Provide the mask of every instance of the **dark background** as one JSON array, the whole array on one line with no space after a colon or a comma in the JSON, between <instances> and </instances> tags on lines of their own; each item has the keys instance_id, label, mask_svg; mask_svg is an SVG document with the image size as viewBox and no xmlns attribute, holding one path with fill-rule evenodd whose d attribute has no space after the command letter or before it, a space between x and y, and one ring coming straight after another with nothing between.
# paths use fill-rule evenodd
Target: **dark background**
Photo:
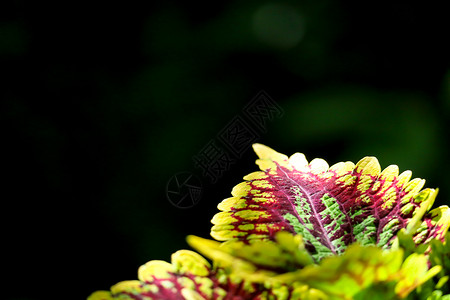
<instances>
[{"instance_id":1,"label":"dark background","mask_svg":"<svg viewBox=\"0 0 450 300\"><path fill-rule=\"evenodd\" d=\"M50 2L5 1L0 4L0 44L2 148L1 212L3 275L2 299L27 300L54 299L84 299L96 289L107 289L118 281L136 278L137 267L151 259L169 260L171 252L188 247L184 241L187 234L209 237L210 220L217 210L216 206L246 174L256 170L255 156L250 149L213 185L193 163L192 158L227 125L260 90L265 90L285 111L284 116L270 121L258 140L288 155L298 151L305 153L308 159L321 156L332 164L344 160L356 161L367 155L377 155L383 168L390 164L398 164L401 170L412 169L413 176L427 179L426 187L441 187L438 204L448 204L449 192L448 126L450 109L448 23L444 2L377 1L373 2L323 0L319 1L231 1L218 4L212 2L170 1L158 5L139 1L96 3L89 1ZM179 171L194 172L203 181L203 198L194 208L179 210L168 202L165 192L167 181Z\"/></svg>"}]
</instances>

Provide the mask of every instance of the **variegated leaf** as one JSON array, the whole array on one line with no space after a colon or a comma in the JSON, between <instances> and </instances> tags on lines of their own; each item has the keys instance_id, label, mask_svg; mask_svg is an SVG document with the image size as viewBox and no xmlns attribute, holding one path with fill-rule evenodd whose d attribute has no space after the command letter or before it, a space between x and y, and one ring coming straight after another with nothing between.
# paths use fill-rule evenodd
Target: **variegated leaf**
<instances>
[{"instance_id":1,"label":"variegated leaf","mask_svg":"<svg viewBox=\"0 0 450 300\"><path fill-rule=\"evenodd\" d=\"M429 212L437 193L434 189L422 189L425 181L418 178L411 180L411 170L399 174L398 166L392 165L382 171L377 159L373 157L364 157L356 165L351 162L341 162L330 167L324 159L315 159L308 163L304 155L299 153L288 157L260 144L255 144L253 148L259 157L257 163L262 171L252 173L244 177L246 181L234 187L232 191L232 197L221 202L217 207L222 211L214 216L211 236L220 241L239 240L247 243L257 240L273 239L276 232L283 230L302 235L308 249L316 261L334 254L341 254L351 243L358 242L364 245L376 245L385 249L390 247L397 232L402 228L414 229L415 242L420 243L427 242L434 238L442 239L450 224L450 213L447 207L440 207Z\"/></svg>"},{"instance_id":2,"label":"variegated leaf","mask_svg":"<svg viewBox=\"0 0 450 300\"><path fill-rule=\"evenodd\" d=\"M172 263L157 260L151 261L139 268L138 275L138 280L122 281L111 287L110 291L98 291L89 296L87 300L178 300L182 299L193 300L247 299L266 300L289 299L312 299L322 299L318 297L311 297L318 293L302 286L288 287L281 285L271 288L266 288L263 284L246 281L239 277L231 275L222 268L213 268L205 259L195 252L181 249L172 255ZM292 297L294 290L299 297Z\"/></svg>"}]
</instances>

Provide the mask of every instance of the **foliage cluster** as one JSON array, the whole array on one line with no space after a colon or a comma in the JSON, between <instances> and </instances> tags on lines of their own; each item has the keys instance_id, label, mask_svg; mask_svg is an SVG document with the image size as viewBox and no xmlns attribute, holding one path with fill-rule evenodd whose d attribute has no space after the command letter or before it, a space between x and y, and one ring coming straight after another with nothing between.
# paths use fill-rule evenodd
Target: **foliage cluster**
<instances>
[{"instance_id":1,"label":"foliage cluster","mask_svg":"<svg viewBox=\"0 0 450 300\"><path fill-rule=\"evenodd\" d=\"M257 143L253 147L259 157L257 163L261 170L245 176L243 182L232 189L232 197L222 201L217 207L222 211L213 216L211 234L216 241L193 236L187 236L188 244L213 262L190 250L180 250L173 254L171 263L154 260L140 267L137 280L119 282L108 291L98 291L89 296L88 300L177 299L349 299L404 299L449 300L450 254L450 210L446 205L431 209L439 190L424 188L424 179L411 179L411 171L400 173L397 166L391 165L382 171L376 157L365 157L356 164L343 162L330 166L322 158L308 162L303 154L297 153L289 157Z\"/></svg>"}]
</instances>

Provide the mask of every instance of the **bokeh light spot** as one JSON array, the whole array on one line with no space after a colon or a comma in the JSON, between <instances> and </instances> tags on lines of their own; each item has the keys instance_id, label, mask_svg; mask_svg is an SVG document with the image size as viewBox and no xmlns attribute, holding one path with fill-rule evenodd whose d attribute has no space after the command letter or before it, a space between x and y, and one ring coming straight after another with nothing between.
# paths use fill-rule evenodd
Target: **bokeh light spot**
<instances>
[{"instance_id":1,"label":"bokeh light spot","mask_svg":"<svg viewBox=\"0 0 450 300\"><path fill-rule=\"evenodd\" d=\"M304 18L291 6L284 4L265 4L256 11L253 17L252 24L254 33L258 39L264 43L276 48L285 49L289 49L295 47L300 42L304 35L305 28L304 23Z\"/></svg>"}]
</instances>

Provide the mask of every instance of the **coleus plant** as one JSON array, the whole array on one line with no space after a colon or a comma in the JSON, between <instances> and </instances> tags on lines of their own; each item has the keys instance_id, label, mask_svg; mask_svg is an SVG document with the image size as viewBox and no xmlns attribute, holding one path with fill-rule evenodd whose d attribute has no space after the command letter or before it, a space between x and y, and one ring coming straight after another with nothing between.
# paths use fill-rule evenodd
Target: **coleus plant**
<instances>
[{"instance_id":1,"label":"coleus plant","mask_svg":"<svg viewBox=\"0 0 450 300\"><path fill-rule=\"evenodd\" d=\"M424 187L424 179L411 179L411 170L399 174L398 166L390 165L382 171L376 157L365 157L357 163L341 162L330 167L324 159L314 159L309 163L301 152L288 157L260 144L254 144L254 149L259 158L256 162L262 170L245 176L244 181L233 188L232 197L224 200L218 206L220 212L213 217L211 235L216 241L188 235L187 241L195 249L211 260L212 264L195 252L181 249L172 255L172 263L155 260L143 265L138 272L138 280L121 282L113 286L110 291L98 291L89 296L87 300L138 299L377 299L450 299L449 281L450 271L450 210L446 205L431 209L438 190Z\"/></svg>"}]
</instances>

